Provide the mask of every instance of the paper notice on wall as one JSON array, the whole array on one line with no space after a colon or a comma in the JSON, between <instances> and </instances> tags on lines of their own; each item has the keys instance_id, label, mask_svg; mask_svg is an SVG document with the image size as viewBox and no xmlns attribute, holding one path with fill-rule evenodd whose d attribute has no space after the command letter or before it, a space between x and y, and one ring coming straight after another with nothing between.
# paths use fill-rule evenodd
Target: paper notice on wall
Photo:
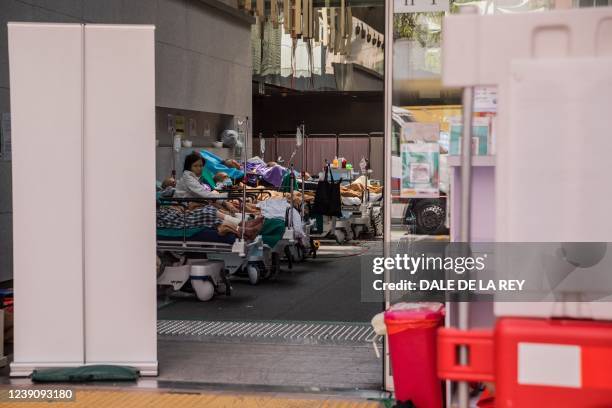
<instances>
[{"instance_id":1,"label":"paper notice on wall","mask_svg":"<svg viewBox=\"0 0 612 408\"><path fill-rule=\"evenodd\" d=\"M407 122L402 125L402 142L430 142L435 143L439 141L440 135L440 123L429 123Z\"/></svg>"},{"instance_id":2,"label":"paper notice on wall","mask_svg":"<svg viewBox=\"0 0 612 408\"><path fill-rule=\"evenodd\" d=\"M402 170L402 174L400 196L406 198L434 198L439 196L439 145L436 143L403 143L401 147Z\"/></svg>"},{"instance_id":3,"label":"paper notice on wall","mask_svg":"<svg viewBox=\"0 0 612 408\"><path fill-rule=\"evenodd\" d=\"M11 124L10 113L2 113L0 121L0 159L4 161L8 161L12 160L12 152L11 129Z\"/></svg>"},{"instance_id":4,"label":"paper notice on wall","mask_svg":"<svg viewBox=\"0 0 612 408\"><path fill-rule=\"evenodd\" d=\"M474 112L482 112L497 113L497 87L493 86L480 86L474 88Z\"/></svg>"},{"instance_id":5,"label":"paper notice on wall","mask_svg":"<svg viewBox=\"0 0 612 408\"><path fill-rule=\"evenodd\" d=\"M490 117L477 117L473 119L472 136L472 154L482 156L491 154L489 150L490 144ZM461 154L461 140L463 128L461 123L451 123L449 155L457 155Z\"/></svg>"},{"instance_id":6,"label":"paper notice on wall","mask_svg":"<svg viewBox=\"0 0 612 408\"><path fill-rule=\"evenodd\" d=\"M174 117L174 121L175 131L179 132L184 134L186 129L186 123L185 116L178 115Z\"/></svg>"}]
</instances>

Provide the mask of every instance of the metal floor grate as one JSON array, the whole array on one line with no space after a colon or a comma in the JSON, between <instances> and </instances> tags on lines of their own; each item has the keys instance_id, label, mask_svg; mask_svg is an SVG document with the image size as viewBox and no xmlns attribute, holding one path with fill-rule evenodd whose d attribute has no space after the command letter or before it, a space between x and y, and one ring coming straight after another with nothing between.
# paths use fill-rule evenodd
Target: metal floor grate
<instances>
[{"instance_id":1,"label":"metal floor grate","mask_svg":"<svg viewBox=\"0 0 612 408\"><path fill-rule=\"evenodd\" d=\"M211 339L240 342L261 342L315 344L365 344L370 342L375 338L375 334L370 324L366 323L330 323L308 322L259 322L171 320L157 320L157 332L159 336L191 339Z\"/></svg>"}]
</instances>

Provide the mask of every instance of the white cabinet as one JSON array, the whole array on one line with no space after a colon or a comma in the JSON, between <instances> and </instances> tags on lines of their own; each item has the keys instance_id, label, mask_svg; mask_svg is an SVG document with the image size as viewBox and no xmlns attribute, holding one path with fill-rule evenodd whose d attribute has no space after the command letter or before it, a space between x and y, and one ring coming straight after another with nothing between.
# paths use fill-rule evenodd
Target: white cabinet
<instances>
[{"instance_id":1,"label":"white cabinet","mask_svg":"<svg viewBox=\"0 0 612 408\"><path fill-rule=\"evenodd\" d=\"M15 357L11 367L11 376L28 375L34 368L98 364L133 365L145 375L157 375L155 275L155 143L154 26L9 23L9 34L13 159L15 328Z\"/></svg>"}]
</instances>

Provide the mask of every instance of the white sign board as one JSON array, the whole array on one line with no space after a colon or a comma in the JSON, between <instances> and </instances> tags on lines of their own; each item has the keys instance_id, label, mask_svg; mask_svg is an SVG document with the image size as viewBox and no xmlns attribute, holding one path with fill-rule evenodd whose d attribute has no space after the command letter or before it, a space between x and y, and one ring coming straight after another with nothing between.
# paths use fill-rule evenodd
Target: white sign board
<instances>
[{"instance_id":1,"label":"white sign board","mask_svg":"<svg viewBox=\"0 0 612 408\"><path fill-rule=\"evenodd\" d=\"M450 12L450 0L394 0L394 13L404 13L427 12Z\"/></svg>"},{"instance_id":2,"label":"white sign board","mask_svg":"<svg viewBox=\"0 0 612 408\"><path fill-rule=\"evenodd\" d=\"M437 198L439 194L439 146L437 143L402 143L401 148L402 172L402 176L400 188L400 196L404 198Z\"/></svg>"},{"instance_id":3,"label":"white sign board","mask_svg":"<svg viewBox=\"0 0 612 408\"><path fill-rule=\"evenodd\" d=\"M402 142L438 142L440 135L440 127L439 123L406 122L402 126Z\"/></svg>"},{"instance_id":4,"label":"white sign board","mask_svg":"<svg viewBox=\"0 0 612 408\"><path fill-rule=\"evenodd\" d=\"M484 112L497 113L497 99L498 99L496 86L478 86L474 88L474 112Z\"/></svg>"}]
</instances>

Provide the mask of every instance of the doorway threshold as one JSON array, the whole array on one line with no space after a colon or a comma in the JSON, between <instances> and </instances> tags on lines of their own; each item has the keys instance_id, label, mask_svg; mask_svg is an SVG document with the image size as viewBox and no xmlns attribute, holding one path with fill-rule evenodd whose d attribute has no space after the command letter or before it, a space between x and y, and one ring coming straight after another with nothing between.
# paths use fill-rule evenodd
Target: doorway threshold
<instances>
[{"instance_id":1,"label":"doorway threshold","mask_svg":"<svg viewBox=\"0 0 612 408\"><path fill-rule=\"evenodd\" d=\"M335 394L342 392L379 394L382 387L382 361L376 357L372 344L374 334L369 324L361 323L315 322L183 321L167 321L158 321L158 355L160 371L157 381L171 383L203 384L203 386L230 387L238 385L256 390L268 390L294 393L323 392Z\"/></svg>"},{"instance_id":2,"label":"doorway threshold","mask_svg":"<svg viewBox=\"0 0 612 408\"><path fill-rule=\"evenodd\" d=\"M373 400L380 400L389 398L390 393L379 389L355 389L324 387L318 387L279 385L261 385L226 383L208 383L192 381L176 381L145 379L140 379L134 387L142 389L155 389L169 392L196 393L218 392L230 394L281 394L295 396L316 396L324 398L332 397L344 399Z\"/></svg>"},{"instance_id":3,"label":"doorway threshold","mask_svg":"<svg viewBox=\"0 0 612 408\"><path fill-rule=\"evenodd\" d=\"M158 339L163 340L204 341L247 343L306 344L370 345L375 339L379 345L382 339L377 339L370 323L336 322L256 321L218 321L174 320L158 320L157 327Z\"/></svg>"}]
</instances>

